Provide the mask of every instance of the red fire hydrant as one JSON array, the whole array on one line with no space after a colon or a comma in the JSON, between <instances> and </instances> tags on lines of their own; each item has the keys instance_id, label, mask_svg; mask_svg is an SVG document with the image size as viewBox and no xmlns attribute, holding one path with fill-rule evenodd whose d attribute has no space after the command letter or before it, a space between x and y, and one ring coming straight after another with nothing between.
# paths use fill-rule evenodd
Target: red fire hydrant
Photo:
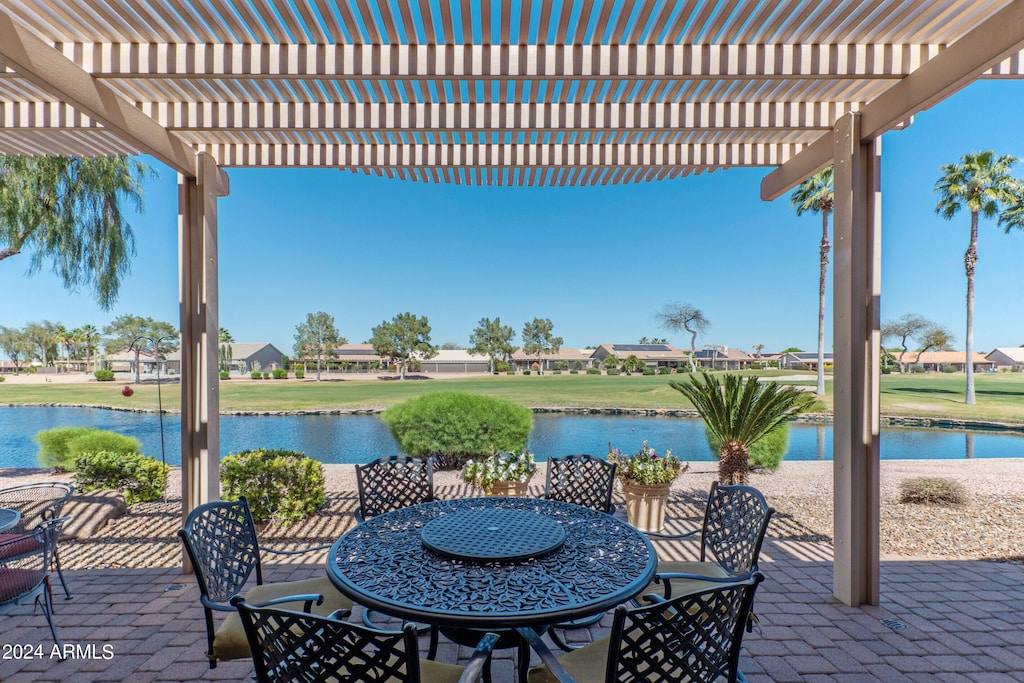
<instances>
[{"instance_id":1,"label":"red fire hydrant","mask_svg":"<svg viewBox=\"0 0 1024 683\"><path fill-rule=\"evenodd\" d=\"M134 394L134 390L129 385L125 385L122 390L122 394L126 397L130 397Z\"/></svg>"}]
</instances>

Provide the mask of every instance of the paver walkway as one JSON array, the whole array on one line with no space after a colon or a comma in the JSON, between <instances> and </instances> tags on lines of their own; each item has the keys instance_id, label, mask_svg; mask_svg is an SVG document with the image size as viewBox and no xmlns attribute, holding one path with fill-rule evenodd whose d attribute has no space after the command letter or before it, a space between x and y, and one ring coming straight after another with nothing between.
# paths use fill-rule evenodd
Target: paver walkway
<instances>
[{"instance_id":1,"label":"paver walkway","mask_svg":"<svg viewBox=\"0 0 1024 683\"><path fill-rule=\"evenodd\" d=\"M831 546L802 535L802 530L783 519L774 522L760 562L767 579L756 596L760 627L745 637L742 667L751 682L784 681L1024 681L1024 566L984 561L885 559L882 570L882 605L850 609L831 597ZM55 596L58 630L65 644L74 646L73 656L63 663L50 656L52 643L44 618L30 606L0 607L0 679L3 683L204 681L242 680L252 675L248 661L224 662L210 671L203 654L206 637L194 579L179 572L180 548L172 532L180 525L179 501L138 506L94 540L66 544L64 556L75 600L64 601L58 585ZM332 495L322 516L288 535L292 546L332 540L350 525L355 494ZM266 564L268 579L278 581L322 575L325 553L303 556L302 564ZM657 542L659 555L666 559L694 559L696 542ZM511 650L495 653L495 682L514 681ZM699 502L680 498L673 503L677 514L699 519L703 512ZM439 659L452 662L468 657L471 650L446 643L440 648ZM599 626L572 634L579 639L592 638L611 625L608 614ZM268 545L278 532L272 529L265 532ZM441 498L465 493L441 490Z\"/></svg>"}]
</instances>

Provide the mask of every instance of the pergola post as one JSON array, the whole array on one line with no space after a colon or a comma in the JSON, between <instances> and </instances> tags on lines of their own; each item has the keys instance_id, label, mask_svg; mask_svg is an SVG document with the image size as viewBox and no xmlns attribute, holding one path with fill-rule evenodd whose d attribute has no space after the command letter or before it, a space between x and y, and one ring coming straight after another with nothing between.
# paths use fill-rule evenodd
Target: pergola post
<instances>
[{"instance_id":1,"label":"pergola post","mask_svg":"<svg viewBox=\"0 0 1024 683\"><path fill-rule=\"evenodd\" d=\"M208 154L200 153L196 155L196 171L194 179L179 175L179 287L181 338L181 396L182 508L183 520L197 505L219 499L219 433L218 352L217 198L228 194L227 177Z\"/></svg>"},{"instance_id":2,"label":"pergola post","mask_svg":"<svg viewBox=\"0 0 1024 683\"><path fill-rule=\"evenodd\" d=\"M834 596L848 605L879 604L879 385L881 254L880 138L862 143L860 114L850 113L838 118L834 128L834 378Z\"/></svg>"}]
</instances>

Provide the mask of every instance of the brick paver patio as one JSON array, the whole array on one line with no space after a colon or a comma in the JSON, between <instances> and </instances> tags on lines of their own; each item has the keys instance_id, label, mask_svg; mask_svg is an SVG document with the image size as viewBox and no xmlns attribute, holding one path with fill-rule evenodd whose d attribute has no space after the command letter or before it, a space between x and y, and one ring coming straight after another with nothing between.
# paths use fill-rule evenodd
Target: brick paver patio
<instances>
[{"instance_id":1,"label":"brick paver patio","mask_svg":"<svg viewBox=\"0 0 1024 683\"><path fill-rule=\"evenodd\" d=\"M887 558L882 565L882 605L849 609L831 595L831 547L781 519L773 525L760 562L767 579L756 597L760 626L745 637L742 668L751 682L784 681L985 681L1024 681L1024 566L993 562ZM77 649L66 662L50 657L52 642L44 617L28 605L0 607L0 680L4 683L205 681L242 680L252 675L249 661L224 662L210 671L203 654L205 643L203 620L194 579L182 574L177 565L180 551L173 532L180 523L179 502L140 505L93 540L65 544L66 574L76 598L65 602L58 586L55 593L56 621L62 640ZM294 543L315 543L334 538L350 525L354 494L332 495L323 516L287 533ZM303 556L302 564L265 564L271 581L305 578L322 573L324 553ZM694 559L695 542L657 542L659 555L667 559ZM511 651L499 651L493 663L496 682L514 681ZM470 650L442 642L438 658L448 662L468 657ZM695 501L680 498L674 502L677 514L699 518L703 511ZM608 614L599 626L570 634L570 639L587 640L611 626ZM466 494L463 490L440 491L442 497ZM270 545L277 532L268 529L265 537Z\"/></svg>"}]
</instances>

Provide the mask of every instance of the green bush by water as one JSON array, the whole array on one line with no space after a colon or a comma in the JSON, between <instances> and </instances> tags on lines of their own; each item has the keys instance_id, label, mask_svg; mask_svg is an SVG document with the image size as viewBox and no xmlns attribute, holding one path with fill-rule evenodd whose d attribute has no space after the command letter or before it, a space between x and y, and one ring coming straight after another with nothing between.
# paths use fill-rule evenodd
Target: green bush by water
<instances>
[{"instance_id":1,"label":"green bush by water","mask_svg":"<svg viewBox=\"0 0 1024 683\"><path fill-rule=\"evenodd\" d=\"M783 458L789 447L789 423L783 423L760 440L754 443L750 449L748 459L749 464L752 469L763 469L774 472L780 465ZM705 427L705 433L709 446L716 458L721 448L721 442Z\"/></svg>"},{"instance_id":2,"label":"green bush by water","mask_svg":"<svg viewBox=\"0 0 1024 683\"><path fill-rule=\"evenodd\" d=\"M65 427L39 431L34 438L39 447L38 458L41 465L45 467L52 467L62 471L74 471L77 459L83 455L92 453L105 452L124 454L136 453L141 450L141 443L138 439L115 432L88 427Z\"/></svg>"},{"instance_id":3,"label":"green bush by water","mask_svg":"<svg viewBox=\"0 0 1024 683\"><path fill-rule=\"evenodd\" d=\"M76 488L80 491L89 491L105 489L117 489L123 493L126 505L160 499L164 495L169 467L153 458L137 453L128 453L102 451L84 454L76 460L74 480Z\"/></svg>"},{"instance_id":4,"label":"green bush by water","mask_svg":"<svg viewBox=\"0 0 1024 683\"><path fill-rule=\"evenodd\" d=\"M99 381L112 381L114 378L114 372L110 370L102 369L94 371L95 378Z\"/></svg>"},{"instance_id":5,"label":"green bush by water","mask_svg":"<svg viewBox=\"0 0 1024 683\"><path fill-rule=\"evenodd\" d=\"M224 500L235 500L244 495L248 501L255 523L263 523L273 520L286 525L304 519L312 514L323 505L326 499L324 486L325 478L322 464L297 451L266 449L256 449L228 455L221 462L221 480Z\"/></svg>"}]
</instances>

